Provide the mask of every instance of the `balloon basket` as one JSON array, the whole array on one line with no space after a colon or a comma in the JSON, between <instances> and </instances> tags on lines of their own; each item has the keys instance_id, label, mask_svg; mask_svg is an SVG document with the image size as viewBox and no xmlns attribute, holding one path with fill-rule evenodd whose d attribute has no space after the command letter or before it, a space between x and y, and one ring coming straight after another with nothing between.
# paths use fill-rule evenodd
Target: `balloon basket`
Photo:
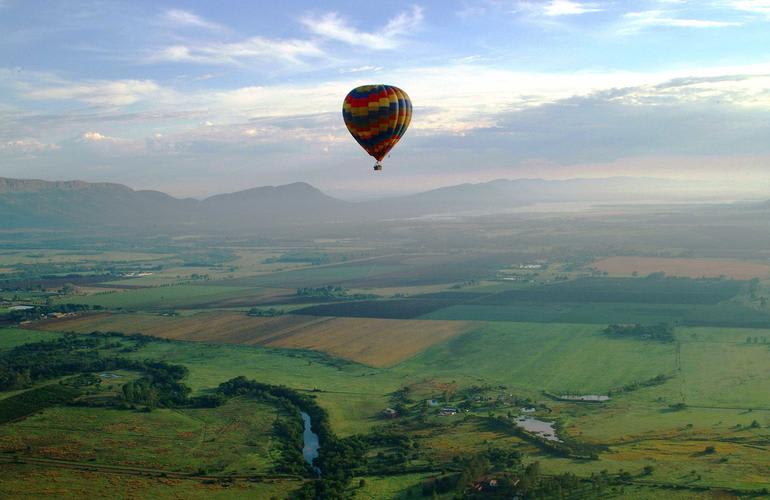
<instances>
[{"instance_id":1,"label":"balloon basket","mask_svg":"<svg viewBox=\"0 0 770 500\"><path fill-rule=\"evenodd\" d=\"M376 163L373 168L374 171L381 171L382 169L382 165L380 163Z\"/></svg>"}]
</instances>

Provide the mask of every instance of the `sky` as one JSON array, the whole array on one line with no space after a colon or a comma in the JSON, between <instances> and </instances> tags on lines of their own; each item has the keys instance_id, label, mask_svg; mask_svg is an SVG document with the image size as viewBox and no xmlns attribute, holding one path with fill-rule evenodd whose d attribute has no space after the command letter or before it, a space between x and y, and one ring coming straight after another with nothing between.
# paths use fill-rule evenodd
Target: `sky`
<instances>
[{"instance_id":1,"label":"sky","mask_svg":"<svg viewBox=\"0 0 770 500\"><path fill-rule=\"evenodd\" d=\"M579 177L650 176L714 182L770 192L770 0L531 0L434 0L399 2L281 0L205 1L0 0L0 177L121 182L132 187L198 197L257 186L306 181L334 195L350 198L418 191L451 184L523 177L558 179ZM411 127L377 174L370 169L374 163L349 135L340 116L342 100L350 89L365 83L386 83L405 89L414 103Z\"/></svg>"}]
</instances>

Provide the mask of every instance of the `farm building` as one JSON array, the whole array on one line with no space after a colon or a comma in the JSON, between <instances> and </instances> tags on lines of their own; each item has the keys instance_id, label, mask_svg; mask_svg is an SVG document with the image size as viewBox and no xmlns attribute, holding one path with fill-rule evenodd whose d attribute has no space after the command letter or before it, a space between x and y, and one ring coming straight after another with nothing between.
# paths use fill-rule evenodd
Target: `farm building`
<instances>
[{"instance_id":1,"label":"farm building","mask_svg":"<svg viewBox=\"0 0 770 500\"><path fill-rule=\"evenodd\" d=\"M389 419L397 418L399 415L397 411L395 409L391 408L387 408L383 410L382 409L381 415L385 418L391 418Z\"/></svg>"}]
</instances>

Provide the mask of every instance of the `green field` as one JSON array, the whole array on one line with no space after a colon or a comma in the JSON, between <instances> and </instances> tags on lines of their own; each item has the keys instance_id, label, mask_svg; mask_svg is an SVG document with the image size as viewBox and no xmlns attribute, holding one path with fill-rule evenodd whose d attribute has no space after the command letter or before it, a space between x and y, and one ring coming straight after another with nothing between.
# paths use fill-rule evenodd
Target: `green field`
<instances>
[{"instance_id":1,"label":"green field","mask_svg":"<svg viewBox=\"0 0 770 500\"><path fill-rule=\"evenodd\" d=\"M469 381L480 379L493 384L502 384L515 389L546 390L554 392L605 393L614 387L672 372L675 367L675 349L674 345L623 339L610 339L603 335L599 325L516 323L491 323L474 332L451 340L428 350L396 367L400 373L408 372L427 376Z\"/></svg>"},{"instance_id":2,"label":"green field","mask_svg":"<svg viewBox=\"0 0 770 500\"><path fill-rule=\"evenodd\" d=\"M31 342L55 339L61 336L61 333L53 332L34 331L16 328L0 328L0 350L10 349L16 346Z\"/></svg>"},{"instance_id":3,"label":"green field","mask_svg":"<svg viewBox=\"0 0 770 500\"><path fill-rule=\"evenodd\" d=\"M150 310L179 307L236 297L250 291L250 289L241 287L189 285L168 286L99 293L94 295L68 297L59 301L61 302L99 306L106 309L140 309L144 308Z\"/></svg>"},{"instance_id":4,"label":"green field","mask_svg":"<svg viewBox=\"0 0 770 500\"><path fill-rule=\"evenodd\" d=\"M770 311L760 311L739 305L728 304L706 305L621 303L617 304L599 303L526 303L510 304L512 305L455 305L434 311L419 317L425 319L508 321L554 323L652 323L667 322L693 325L732 326L739 328L755 328L770 327Z\"/></svg>"},{"instance_id":5,"label":"green field","mask_svg":"<svg viewBox=\"0 0 770 500\"><path fill-rule=\"evenodd\" d=\"M207 474L232 473L240 474L269 472L280 452L280 446L272 438L272 425L278 414L275 408L264 404L246 400L234 400L217 409L169 410L161 409L149 413L99 408L62 407L47 410L19 422L0 426L0 450L6 453L17 451L37 457L150 469L190 473L202 470Z\"/></svg>"}]
</instances>

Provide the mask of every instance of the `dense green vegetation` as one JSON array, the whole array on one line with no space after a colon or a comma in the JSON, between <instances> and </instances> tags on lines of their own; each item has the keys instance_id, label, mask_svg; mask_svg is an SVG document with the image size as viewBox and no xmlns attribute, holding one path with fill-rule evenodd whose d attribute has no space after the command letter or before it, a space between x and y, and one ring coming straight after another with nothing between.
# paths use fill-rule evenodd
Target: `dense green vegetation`
<instances>
[{"instance_id":1,"label":"dense green vegetation","mask_svg":"<svg viewBox=\"0 0 770 500\"><path fill-rule=\"evenodd\" d=\"M285 310L271 307L269 308L262 308L254 307L248 310L247 316L256 317L273 317L280 316L285 314Z\"/></svg>"},{"instance_id":2,"label":"dense green vegetation","mask_svg":"<svg viewBox=\"0 0 770 500\"><path fill-rule=\"evenodd\" d=\"M350 300L362 300L376 298L378 297L373 294L351 294L348 289L340 286L327 285L320 287L303 287L297 289L296 294L299 297L307 297L323 299Z\"/></svg>"},{"instance_id":3,"label":"dense green vegetation","mask_svg":"<svg viewBox=\"0 0 770 500\"><path fill-rule=\"evenodd\" d=\"M624 337L635 338L641 340L653 340L663 342L672 342L675 340L674 333L674 328L668 324L660 323L662 324L651 325L629 324L613 324L604 329L604 333L609 336L615 338Z\"/></svg>"},{"instance_id":4,"label":"dense green vegetation","mask_svg":"<svg viewBox=\"0 0 770 500\"><path fill-rule=\"evenodd\" d=\"M10 397L0 400L0 424L2 424L24 417L49 407L68 403L74 400L82 392L76 388L61 384L51 384L36 389L32 389Z\"/></svg>"}]
</instances>

